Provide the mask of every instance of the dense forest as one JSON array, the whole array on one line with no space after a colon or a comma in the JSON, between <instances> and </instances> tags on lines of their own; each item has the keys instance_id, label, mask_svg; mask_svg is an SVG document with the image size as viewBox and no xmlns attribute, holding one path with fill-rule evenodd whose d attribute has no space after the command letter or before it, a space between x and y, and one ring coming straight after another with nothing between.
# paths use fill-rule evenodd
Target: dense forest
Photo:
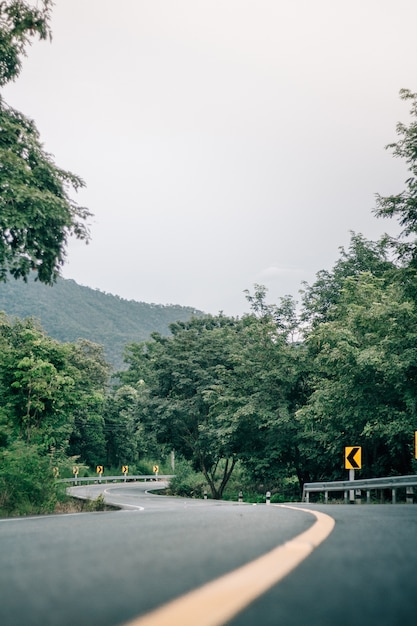
<instances>
[{"instance_id":1,"label":"dense forest","mask_svg":"<svg viewBox=\"0 0 417 626\"><path fill-rule=\"evenodd\" d=\"M150 338L151 332L158 332L164 335L169 334L169 326L171 322L187 320L203 313L192 308L171 304L167 305L151 304L129 300L91 288L79 285L73 280L58 278L52 286L44 284L29 276L26 283L20 280L12 280L0 284L0 311L4 311L10 318L16 317L21 318L32 317L39 321L46 332L52 337L62 342L72 342L84 338L104 346L104 355L116 371L124 367L123 354L125 345L132 342L139 342Z\"/></svg>"},{"instance_id":2,"label":"dense forest","mask_svg":"<svg viewBox=\"0 0 417 626\"><path fill-rule=\"evenodd\" d=\"M342 249L332 270L319 271L313 284L303 286L300 306L286 295L277 303L269 303L267 291L261 284L246 293L251 312L241 317L202 315L172 322L166 335L156 325L148 339L129 341L124 350L125 364L111 384L111 370L103 345L91 340L94 336L52 338L37 320L0 314L0 510L2 515L53 511L57 498L56 477L70 475L74 462L87 474L98 465L119 473L125 464L133 474L152 462L167 470L175 450L176 466L172 487L178 493L200 495L206 487L214 498L226 497L231 484L254 491L268 487L285 497L299 497L304 481L344 478L344 446L362 446L362 477L415 473L414 436L417 426L417 94L402 89L401 97L411 103L411 123L397 125L398 141L389 146L395 156L404 160L410 172L403 191L388 197L377 196L375 217L396 218L403 229L397 238L386 236L375 243L354 232L348 249ZM35 125L0 101L0 167L0 279L27 278L31 271L45 285L57 279L68 234L84 238L83 219L88 214L70 201L63 187L82 183L75 177L56 168L41 150ZM40 10L12 0L0 5L0 86L18 75L23 48L34 34L46 38L51 2L43 1ZM60 280L51 288L60 290Z\"/></svg>"}]
</instances>

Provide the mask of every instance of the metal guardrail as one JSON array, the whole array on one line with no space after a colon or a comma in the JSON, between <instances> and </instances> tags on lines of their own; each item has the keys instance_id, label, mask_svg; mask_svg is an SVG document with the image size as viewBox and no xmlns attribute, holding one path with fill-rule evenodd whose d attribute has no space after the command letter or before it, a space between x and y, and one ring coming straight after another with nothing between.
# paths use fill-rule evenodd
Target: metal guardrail
<instances>
[{"instance_id":1,"label":"metal guardrail","mask_svg":"<svg viewBox=\"0 0 417 626\"><path fill-rule=\"evenodd\" d=\"M153 474L151 475L135 475L101 476L79 477L60 479L56 482L79 484L84 483L90 484L98 483L96 484L111 482L126 482L149 481L168 481L175 475L157 475Z\"/></svg>"},{"instance_id":2,"label":"metal guardrail","mask_svg":"<svg viewBox=\"0 0 417 626\"><path fill-rule=\"evenodd\" d=\"M325 501L327 504L329 492L344 492L344 501L348 502L348 493L350 491L349 500L352 501L361 497L361 492L366 490L367 502L370 502L370 493L372 490L385 489L392 489L392 502L396 503L396 492L398 488L405 488L407 493L407 502L413 502L414 491L413 488L417 486L417 475L410 475L408 476L399 476L341 481L305 483L303 489L302 502L309 502L309 494L313 492L324 492L325 496Z\"/></svg>"}]
</instances>

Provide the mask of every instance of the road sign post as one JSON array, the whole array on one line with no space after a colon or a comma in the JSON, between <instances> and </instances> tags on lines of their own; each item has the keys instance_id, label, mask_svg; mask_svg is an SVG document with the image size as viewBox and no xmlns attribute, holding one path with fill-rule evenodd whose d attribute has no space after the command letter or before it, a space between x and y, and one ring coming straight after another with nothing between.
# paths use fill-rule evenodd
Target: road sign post
<instances>
[{"instance_id":1,"label":"road sign post","mask_svg":"<svg viewBox=\"0 0 417 626\"><path fill-rule=\"evenodd\" d=\"M355 470L361 469L362 465L362 448L359 446L350 446L345 448L345 469L349 469L349 481L355 481ZM349 499L350 503L355 503L355 490L350 488L349 493Z\"/></svg>"},{"instance_id":2,"label":"road sign post","mask_svg":"<svg viewBox=\"0 0 417 626\"><path fill-rule=\"evenodd\" d=\"M103 472L104 468L102 465L98 465L96 468L96 472L99 476L99 481L101 482Z\"/></svg>"},{"instance_id":3,"label":"road sign post","mask_svg":"<svg viewBox=\"0 0 417 626\"><path fill-rule=\"evenodd\" d=\"M129 466L126 465L122 466L122 472L124 476L124 480L126 483L126 477L128 473L128 467Z\"/></svg>"}]
</instances>

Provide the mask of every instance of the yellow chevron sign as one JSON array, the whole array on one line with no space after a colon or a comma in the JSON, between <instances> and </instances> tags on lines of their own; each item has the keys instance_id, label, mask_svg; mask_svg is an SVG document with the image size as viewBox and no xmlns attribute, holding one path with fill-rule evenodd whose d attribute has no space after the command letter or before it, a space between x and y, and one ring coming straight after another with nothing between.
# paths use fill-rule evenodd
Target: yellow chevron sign
<instances>
[{"instance_id":1,"label":"yellow chevron sign","mask_svg":"<svg viewBox=\"0 0 417 626\"><path fill-rule=\"evenodd\" d=\"M345 469L361 469L362 463L361 455L362 451L362 448L358 446L354 446L352 447L345 447Z\"/></svg>"}]
</instances>

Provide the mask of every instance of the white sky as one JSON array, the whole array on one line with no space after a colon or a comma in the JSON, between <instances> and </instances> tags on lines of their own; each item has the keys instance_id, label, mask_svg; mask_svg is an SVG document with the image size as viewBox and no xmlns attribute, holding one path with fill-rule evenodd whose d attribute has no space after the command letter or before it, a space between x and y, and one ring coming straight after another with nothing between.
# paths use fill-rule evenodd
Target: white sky
<instances>
[{"instance_id":1,"label":"white sky","mask_svg":"<svg viewBox=\"0 0 417 626\"><path fill-rule=\"evenodd\" d=\"M21 77L4 91L7 102L35 120L44 143L58 165L81 176L88 186L75 199L92 210L91 243L71 242L63 275L88 286L133 300L194 306L207 312L240 315L249 309L243 293L257 282L268 286L270 302L288 293L297 296L303 280L312 282L317 271L331 268L339 255L339 246L348 246L351 229L375 240L385 231L396 232L396 223L376 219L372 214L375 193L392 194L403 190L407 171L383 146L396 139L396 122L409 122L409 106L397 96L403 86L417 92L417 3L413 0L83 0L56 0L52 21L53 43L35 43L29 50Z\"/></svg>"}]
</instances>

